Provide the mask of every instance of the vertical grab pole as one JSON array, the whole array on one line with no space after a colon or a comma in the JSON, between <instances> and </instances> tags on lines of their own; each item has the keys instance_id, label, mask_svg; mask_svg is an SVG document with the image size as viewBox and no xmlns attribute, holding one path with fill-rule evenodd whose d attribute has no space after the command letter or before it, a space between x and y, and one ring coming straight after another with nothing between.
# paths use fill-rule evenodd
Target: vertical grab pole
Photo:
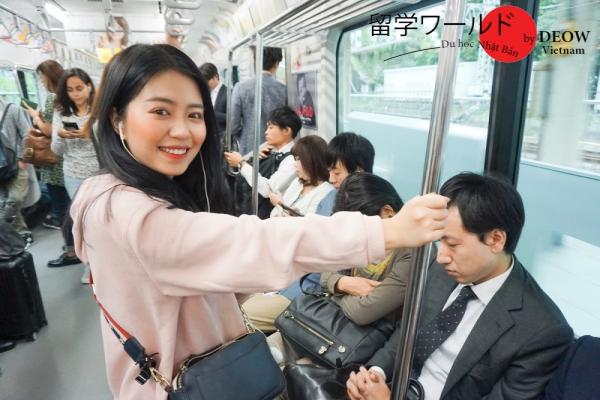
<instances>
[{"instance_id":1,"label":"vertical grab pole","mask_svg":"<svg viewBox=\"0 0 600 400\"><path fill-rule=\"evenodd\" d=\"M459 55L459 47L447 47L440 50L437 72L427 150L421 195L438 191L444 149L450 122L450 114ZM404 400L409 387L409 380L423 290L432 244L413 249L410 273L404 308L406 311L402 319L399 349L396 359L391 400ZM463 21L465 13L466 0L446 0L445 21L456 23ZM462 25L444 25L442 33L442 39L456 44L461 37L462 31Z\"/></svg>"},{"instance_id":2,"label":"vertical grab pole","mask_svg":"<svg viewBox=\"0 0 600 400\"><path fill-rule=\"evenodd\" d=\"M233 71L233 50L228 51L228 63L227 86L227 96L226 103L227 101L226 118L226 144L227 152L231 152L232 144L232 134L231 117L232 97L232 93L233 79L232 75ZM227 169L230 170L230 167Z\"/></svg>"},{"instance_id":3,"label":"vertical grab pole","mask_svg":"<svg viewBox=\"0 0 600 400\"><path fill-rule=\"evenodd\" d=\"M261 126L261 111L262 89L263 51L263 42L262 33L258 32L256 34L256 52L255 56L256 60L256 74L255 97L254 107L255 115L253 161L252 192L252 209L253 215L258 215L258 183L259 161L260 132Z\"/></svg>"}]
</instances>

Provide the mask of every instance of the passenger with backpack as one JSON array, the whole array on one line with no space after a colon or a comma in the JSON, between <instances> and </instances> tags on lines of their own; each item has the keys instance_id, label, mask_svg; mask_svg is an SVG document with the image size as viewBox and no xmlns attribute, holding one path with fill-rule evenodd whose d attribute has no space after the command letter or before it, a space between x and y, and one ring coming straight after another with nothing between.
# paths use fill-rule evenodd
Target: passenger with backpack
<instances>
[{"instance_id":1,"label":"passenger with backpack","mask_svg":"<svg viewBox=\"0 0 600 400\"><path fill-rule=\"evenodd\" d=\"M25 164L19 159L23 149L22 142L27 135L31 124L29 120L19 107L0 98L0 215L0 219L4 219L14 217L13 226L23 239L26 248L33 244L33 237L21 214L21 209L28 190L28 175Z\"/></svg>"},{"instance_id":2,"label":"passenger with backpack","mask_svg":"<svg viewBox=\"0 0 600 400\"><path fill-rule=\"evenodd\" d=\"M265 135L269 147L261 151L259 166L258 186L259 198L259 209L258 216L262 219L268 219L273 208L269 200L269 189L283 192L289 187L291 182L297 177L294 158L290 152L294 144L294 140L302 127L302 123L298 115L289 106L283 106L273 110L269 115ZM230 166L240 168L240 173L236 178L234 187L236 206L236 215L252 214L251 203L252 189L253 163L252 159L246 161L239 152L225 153L225 154Z\"/></svg>"}]
</instances>

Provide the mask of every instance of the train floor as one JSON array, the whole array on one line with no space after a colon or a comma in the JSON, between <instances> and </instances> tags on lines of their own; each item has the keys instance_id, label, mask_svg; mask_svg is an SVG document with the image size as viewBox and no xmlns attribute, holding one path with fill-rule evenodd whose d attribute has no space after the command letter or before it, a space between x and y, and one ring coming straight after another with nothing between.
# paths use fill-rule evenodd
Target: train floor
<instances>
[{"instance_id":1,"label":"train floor","mask_svg":"<svg viewBox=\"0 0 600 400\"><path fill-rule=\"evenodd\" d=\"M33 255L48 324L41 329L36 340L32 342L19 341L15 349L0 354L0 400L111 400L112 396L108 387L101 338L99 310L92 296L92 288L81 283L81 278L84 268L83 264L50 269L46 265L48 261L57 257L61 254L62 238L60 231L40 227L33 230L34 242L28 251Z\"/></svg>"}]
</instances>

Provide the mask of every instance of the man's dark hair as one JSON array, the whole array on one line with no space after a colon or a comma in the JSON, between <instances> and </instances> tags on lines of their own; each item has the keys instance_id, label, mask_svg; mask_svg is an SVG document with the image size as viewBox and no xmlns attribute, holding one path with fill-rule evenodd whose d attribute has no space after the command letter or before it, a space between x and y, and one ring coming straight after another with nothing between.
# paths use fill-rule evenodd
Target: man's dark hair
<instances>
[{"instance_id":1,"label":"man's dark hair","mask_svg":"<svg viewBox=\"0 0 600 400\"><path fill-rule=\"evenodd\" d=\"M506 241L503 251L507 254L513 254L518 242L525 220L525 215L523 203L519 194L512 184L504 177L494 173L477 174L469 172L464 172L446 180L439 193L451 199L447 207L457 206L463 226L466 231L477 235L481 242L485 242L485 235L495 229L500 229L506 233Z\"/></svg>"},{"instance_id":2,"label":"man's dark hair","mask_svg":"<svg viewBox=\"0 0 600 400\"><path fill-rule=\"evenodd\" d=\"M344 211L357 211L368 216L379 216L384 206L389 205L395 213L399 212L404 204L394 187L386 180L373 174L364 172L357 172L348 176L343 182L337 193L335 203L333 209L333 213Z\"/></svg>"},{"instance_id":3,"label":"man's dark hair","mask_svg":"<svg viewBox=\"0 0 600 400\"><path fill-rule=\"evenodd\" d=\"M375 155L375 149L369 140L361 136L351 132L344 132L335 136L330 142L327 148L327 153L326 160L328 168L334 168L338 161L345 166L349 173L357 172L359 166L365 172L372 173Z\"/></svg>"},{"instance_id":4,"label":"man's dark hair","mask_svg":"<svg viewBox=\"0 0 600 400\"><path fill-rule=\"evenodd\" d=\"M275 64L282 61L283 57L282 48L266 47L263 50L263 70L267 71L273 68Z\"/></svg>"},{"instance_id":5,"label":"man's dark hair","mask_svg":"<svg viewBox=\"0 0 600 400\"><path fill-rule=\"evenodd\" d=\"M216 76L218 77L219 76L217 67L213 64L208 62L203 64L199 67L200 72L207 82Z\"/></svg>"},{"instance_id":6,"label":"man's dark hair","mask_svg":"<svg viewBox=\"0 0 600 400\"><path fill-rule=\"evenodd\" d=\"M280 129L286 129L288 126L292 131L292 138L295 139L298 133L302 127L302 122L300 118L293 109L288 106L282 106L272 110L267 119L267 124L277 125Z\"/></svg>"}]
</instances>

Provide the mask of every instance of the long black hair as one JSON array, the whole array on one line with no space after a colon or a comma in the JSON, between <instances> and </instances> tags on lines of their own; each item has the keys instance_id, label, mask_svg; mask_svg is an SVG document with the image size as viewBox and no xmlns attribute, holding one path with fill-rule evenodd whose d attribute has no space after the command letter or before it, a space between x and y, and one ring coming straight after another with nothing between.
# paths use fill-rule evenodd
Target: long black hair
<instances>
[{"instance_id":1,"label":"long black hair","mask_svg":"<svg viewBox=\"0 0 600 400\"><path fill-rule=\"evenodd\" d=\"M81 79L85 85L91 87L88 99L88 106L91 106L95 96L95 87L93 82L89 75L83 70L79 68L72 68L65 71L61 77L57 87L55 103L55 110L59 111L64 116L71 116L77 108L75 104L68 95L67 87L67 80L72 77L77 77Z\"/></svg>"},{"instance_id":2,"label":"long black hair","mask_svg":"<svg viewBox=\"0 0 600 400\"><path fill-rule=\"evenodd\" d=\"M92 117L97 121L98 158L105 171L111 174L127 185L140 190L150 197L166 201L174 207L194 212L208 210L205 194L205 183L207 188L211 212L231 213L231 198L221 167L223 157L217 132L216 123L208 85L191 59L181 51L170 45L150 45L136 44L117 54L105 68L100 92L95 104ZM166 71L174 71L188 77L196 84L201 95L205 111L206 137L199 152L183 174L170 179L165 175L137 162L125 150L111 120L111 110L115 110L120 120L125 118L128 105L151 79ZM202 162L205 169L207 182L204 181Z\"/></svg>"}]
</instances>

